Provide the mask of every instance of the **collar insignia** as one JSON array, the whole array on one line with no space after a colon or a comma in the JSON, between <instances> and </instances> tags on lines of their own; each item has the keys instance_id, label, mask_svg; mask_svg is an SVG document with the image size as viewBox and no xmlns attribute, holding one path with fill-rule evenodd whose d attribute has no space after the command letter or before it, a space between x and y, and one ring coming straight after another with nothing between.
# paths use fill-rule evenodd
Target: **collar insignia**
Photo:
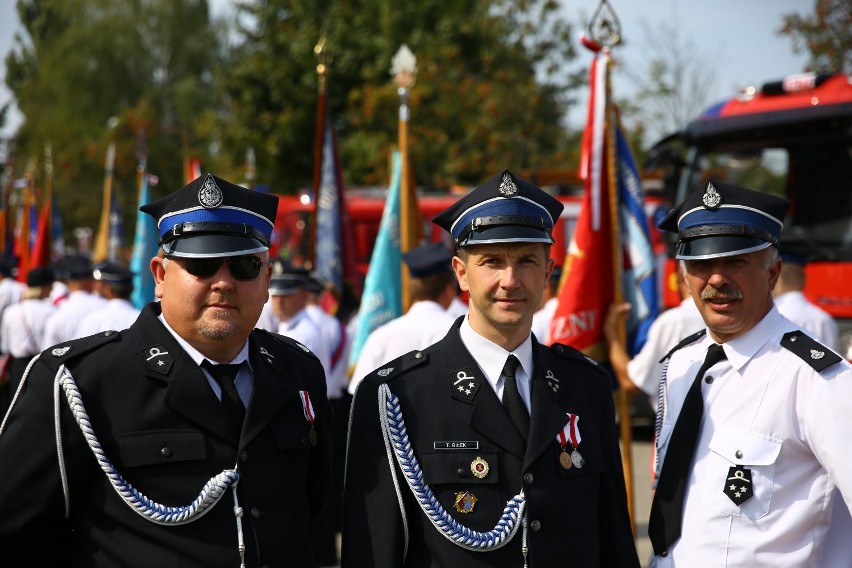
<instances>
[{"instance_id":1,"label":"collar insignia","mask_svg":"<svg viewBox=\"0 0 852 568\"><path fill-rule=\"evenodd\" d=\"M554 376L552 370L547 370L545 379L547 384L554 393L557 394L560 388L560 384L559 379Z\"/></svg>"},{"instance_id":2,"label":"collar insignia","mask_svg":"<svg viewBox=\"0 0 852 568\"><path fill-rule=\"evenodd\" d=\"M479 380L473 375L473 371L469 368L466 368L450 374L451 384L451 391L454 396L469 401L473 400L479 388Z\"/></svg>"}]
</instances>

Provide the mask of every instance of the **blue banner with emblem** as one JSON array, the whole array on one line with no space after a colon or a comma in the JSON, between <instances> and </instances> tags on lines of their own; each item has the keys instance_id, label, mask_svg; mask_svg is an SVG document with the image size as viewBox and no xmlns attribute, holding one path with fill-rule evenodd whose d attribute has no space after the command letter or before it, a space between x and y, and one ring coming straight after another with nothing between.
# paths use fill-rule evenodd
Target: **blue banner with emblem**
<instances>
[{"instance_id":1,"label":"blue banner with emblem","mask_svg":"<svg viewBox=\"0 0 852 568\"><path fill-rule=\"evenodd\" d=\"M139 186L139 192L135 233L132 257L129 268L134 274L131 301L135 307L141 309L149 302L154 301L154 282L149 267L150 259L157 254L158 246L158 233L155 218L139 210L141 206L151 201L151 195L148 180L148 174L143 163L140 167L141 171Z\"/></svg>"},{"instance_id":2,"label":"blue banner with emblem","mask_svg":"<svg viewBox=\"0 0 852 568\"><path fill-rule=\"evenodd\" d=\"M400 243L400 213L401 157L399 152L394 152L392 177L378 233L365 280L357 326L350 353L349 366L353 367L357 362L364 344L369 334L378 327L402 315L402 299L401 268L402 258Z\"/></svg>"},{"instance_id":3,"label":"blue banner with emblem","mask_svg":"<svg viewBox=\"0 0 852 568\"><path fill-rule=\"evenodd\" d=\"M657 289L656 263L652 245L650 229L647 216L644 211L644 194L640 177L631 153L629 145L620 124L615 128L616 148L616 174L618 193L620 231L624 253L623 257L622 286L625 301L630 302L631 308L627 322L627 347L631 356L637 354L646 341L648 330L660 311Z\"/></svg>"}]
</instances>

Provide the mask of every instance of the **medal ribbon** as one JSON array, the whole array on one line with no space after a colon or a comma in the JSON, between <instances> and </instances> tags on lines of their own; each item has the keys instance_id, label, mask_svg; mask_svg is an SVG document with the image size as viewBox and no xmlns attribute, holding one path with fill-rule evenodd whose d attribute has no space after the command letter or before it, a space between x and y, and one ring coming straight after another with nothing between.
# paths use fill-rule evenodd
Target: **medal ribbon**
<instances>
[{"instance_id":1,"label":"medal ribbon","mask_svg":"<svg viewBox=\"0 0 852 568\"><path fill-rule=\"evenodd\" d=\"M305 390L300 391L300 398L302 403L304 415L309 424L313 427L315 418L314 410L310 398L309 392Z\"/></svg>"},{"instance_id":2,"label":"medal ribbon","mask_svg":"<svg viewBox=\"0 0 852 568\"><path fill-rule=\"evenodd\" d=\"M577 449L581 439L578 426L579 418L576 414L572 414L568 413L569 419L570 437L572 445L575 450Z\"/></svg>"}]
</instances>

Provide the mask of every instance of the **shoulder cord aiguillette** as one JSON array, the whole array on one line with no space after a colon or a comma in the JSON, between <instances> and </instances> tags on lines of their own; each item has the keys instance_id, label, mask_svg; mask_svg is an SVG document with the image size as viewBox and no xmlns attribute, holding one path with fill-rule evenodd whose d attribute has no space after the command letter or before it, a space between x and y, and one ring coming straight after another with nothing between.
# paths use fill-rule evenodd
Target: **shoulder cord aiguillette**
<instances>
[{"instance_id":1,"label":"shoulder cord aiguillette","mask_svg":"<svg viewBox=\"0 0 852 568\"><path fill-rule=\"evenodd\" d=\"M239 504L236 488L239 476L236 468L225 470L212 478L205 484L197 498L189 505L178 507L164 506L149 499L127 482L109 461L95 435L78 389L71 374L63 364L58 370L54 380L54 416L58 461L65 503L66 519L70 513L70 497L62 443L61 424L61 399L60 392L64 391L71 411L87 443L95 456L98 463L119 496L132 510L150 522L163 525L180 525L195 521L209 511L221 498L230 486L233 493L241 567L245 567L244 557L245 549L241 519L243 512ZM35 356L28 366L13 400L12 404L0 428L1 433L29 374L29 370L39 357Z\"/></svg>"},{"instance_id":2,"label":"shoulder cord aiguillette","mask_svg":"<svg viewBox=\"0 0 852 568\"><path fill-rule=\"evenodd\" d=\"M478 532L463 526L447 513L423 479L422 471L410 445L398 398L390 390L386 384L381 384L378 393L378 404L383 437L388 454L389 464L395 483L404 521L405 515L402 497L396 478L393 454L420 507L439 532L448 539L463 548L475 551L488 551L500 548L509 542L521 526L525 505L524 491L510 499L494 529L488 532Z\"/></svg>"}]
</instances>

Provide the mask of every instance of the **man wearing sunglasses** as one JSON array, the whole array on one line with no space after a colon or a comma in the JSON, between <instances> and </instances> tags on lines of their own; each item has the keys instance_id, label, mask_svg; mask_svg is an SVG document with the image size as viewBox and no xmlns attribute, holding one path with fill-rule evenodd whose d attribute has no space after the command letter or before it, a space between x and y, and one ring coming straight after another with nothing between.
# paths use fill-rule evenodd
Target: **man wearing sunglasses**
<instances>
[{"instance_id":1,"label":"man wearing sunglasses","mask_svg":"<svg viewBox=\"0 0 852 568\"><path fill-rule=\"evenodd\" d=\"M49 347L32 366L22 391L0 428L0 566L202 566L206 567L263 566L312 567L311 518L323 505L330 480L332 420L321 363L305 347L283 336L253 329L268 295L270 276L268 249L278 198L239 187L208 173L174 193L140 208L158 221L161 251L150 262L158 302L149 303L128 330L107 332Z\"/></svg>"}]
</instances>

